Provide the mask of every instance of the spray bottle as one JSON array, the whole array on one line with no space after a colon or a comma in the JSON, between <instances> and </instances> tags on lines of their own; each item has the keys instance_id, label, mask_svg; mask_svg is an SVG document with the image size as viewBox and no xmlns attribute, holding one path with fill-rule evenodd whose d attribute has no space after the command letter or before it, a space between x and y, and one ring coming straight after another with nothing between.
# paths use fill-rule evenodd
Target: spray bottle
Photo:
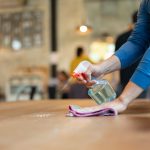
<instances>
[{"instance_id":1,"label":"spray bottle","mask_svg":"<svg viewBox=\"0 0 150 150\"><path fill-rule=\"evenodd\" d=\"M85 80L87 76L90 80L94 80L95 82L95 84L91 86L91 87L88 91L88 95L98 104L100 104L110 101L114 100L116 98L116 94L115 92L107 80L97 78L93 78L91 75L91 69L90 71L92 64L90 62L86 61L82 61L76 68L73 73L73 77L76 78L80 76L82 76Z\"/></svg>"}]
</instances>

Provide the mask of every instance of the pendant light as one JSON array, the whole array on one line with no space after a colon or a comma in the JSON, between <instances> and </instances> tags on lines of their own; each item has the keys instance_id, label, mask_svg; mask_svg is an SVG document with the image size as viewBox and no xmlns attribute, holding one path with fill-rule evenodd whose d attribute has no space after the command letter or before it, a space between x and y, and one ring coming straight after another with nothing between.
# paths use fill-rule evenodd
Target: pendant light
<instances>
[{"instance_id":1,"label":"pendant light","mask_svg":"<svg viewBox=\"0 0 150 150\"><path fill-rule=\"evenodd\" d=\"M76 33L80 35L86 35L90 34L93 30L91 26L90 26L88 22L89 22L88 19L85 14L86 14L85 2L87 2L83 0L82 5L81 3L82 7L82 11L83 9L81 16L82 16L82 20L81 24L78 25L75 29Z\"/></svg>"},{"instance_id":2,"label":"pendant light","mask_svg":"<svg viewBox=\"0 0 150 150\"><path fill-rule=\"evenodd\" d=\"M82 24L76 27L76 33L80 34L81 35L85 35L90 34L93 30L91 26L84 24Z\"/></svg>"}]
</instances>

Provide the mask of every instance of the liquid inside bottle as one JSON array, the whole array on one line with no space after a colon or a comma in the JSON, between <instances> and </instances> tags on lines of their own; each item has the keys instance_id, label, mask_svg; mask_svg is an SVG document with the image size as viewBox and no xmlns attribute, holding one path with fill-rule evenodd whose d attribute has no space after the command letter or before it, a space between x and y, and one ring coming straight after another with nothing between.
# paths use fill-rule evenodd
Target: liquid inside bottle
<instances>
[{"instance_id":1,"label":"liquid inside bottle","mask_svg":"<svg viewBox=\"0 0 150 150\"><path fill-rule=\"evenodd\" d=\"M97 80L97 83L93 85L91 89L88 90L88 94L92 99L96 101L97 104L101 104L106 102L111 101L116 98L116 94L115 92L107 80Z\"/></svg>"}]
</instances>

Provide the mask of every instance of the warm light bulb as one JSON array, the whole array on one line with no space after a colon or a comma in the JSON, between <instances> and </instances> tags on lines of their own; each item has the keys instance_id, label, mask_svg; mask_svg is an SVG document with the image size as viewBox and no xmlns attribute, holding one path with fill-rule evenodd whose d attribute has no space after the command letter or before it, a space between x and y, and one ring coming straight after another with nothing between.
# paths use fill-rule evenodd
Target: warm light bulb
<instances>
[{"instance_id":1,"label":"warm light bulb","mask_svg":"<svg viewBox=\"0 0 150 150\"><path fill-rule=\"evenodd\" d=\"M87 32L87 26L83 25L81 26L80 27L80 31L84 33Z\"/></svg>"},{"instance_id":2,"label":"warm light bulb","mask_svg":"<svg viewBox=\"0 0 150 150\"><path fill-rule=\"evenodd\" d=\"M77 26L76 31L78 34L82 35L86 35L92 32L92 28L90 26L83 24L79 26Z\"/></svg>"}]
</instances>

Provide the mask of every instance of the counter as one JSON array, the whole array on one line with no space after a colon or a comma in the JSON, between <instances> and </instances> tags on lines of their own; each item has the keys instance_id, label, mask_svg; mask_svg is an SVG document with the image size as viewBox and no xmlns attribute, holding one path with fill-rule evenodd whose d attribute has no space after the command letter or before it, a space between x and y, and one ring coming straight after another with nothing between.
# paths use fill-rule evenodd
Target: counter
<instances>
[{"instance_id":1,"label":"counter","mask_svg":"<svg viewBox=\"0 0 150 150\"><path fill-rule=\"evenodd\" d=\"M95 105L94 101L90 100L44 100L40 101L13 102L0 103L0 150L143 150L150 150L150 101L146 100L135 100L128 108L124 113L117 116L109 117L97 117L75 118L65 116L67 112L67 108L69 104L77 104L81 106L90 106Z\"/></svg>"}]
</instances>

